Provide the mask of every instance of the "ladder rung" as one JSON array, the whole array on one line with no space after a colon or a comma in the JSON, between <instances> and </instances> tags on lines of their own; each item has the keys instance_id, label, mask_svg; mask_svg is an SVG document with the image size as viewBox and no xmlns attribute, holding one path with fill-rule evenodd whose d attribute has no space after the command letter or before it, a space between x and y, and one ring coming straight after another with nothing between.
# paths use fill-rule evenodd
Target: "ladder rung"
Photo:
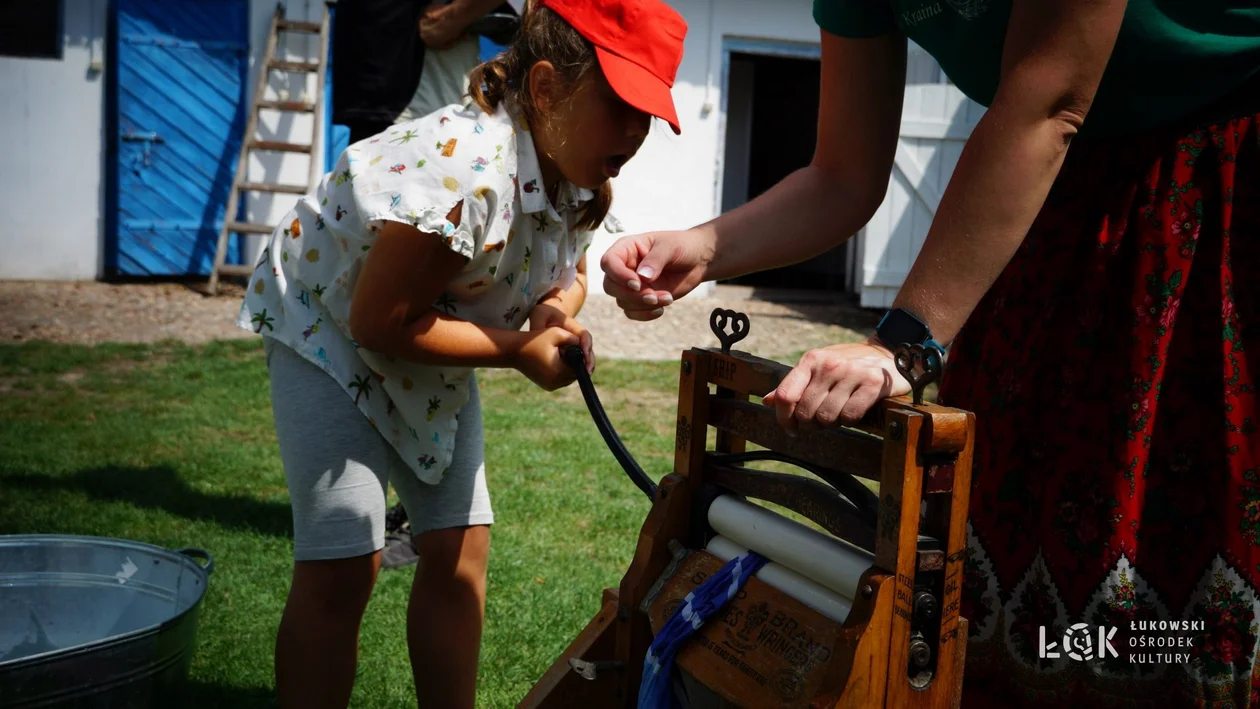
<instances>
[{"instance_id":1,"label":"ladder rung","mask_svg":"<svg viewBox=\"0 0 1260 709\"><path fill-rule=\"evenodd\" d=\"M315 111L315 105L311 103L307 103L288 101L274 101L264 100L257 103L258 108L283 111L302 112L309 113Z\"/></svg>"},{"instance_id":2,"label":"ladder rung","mask_svg":"<svg viewBox=\"0 0 1260 709\"><path fill-rule=\"evenodd\" d=\"M321 34L321 23L284 20L278 21L278 29L282 31L300 32L304 33L317 34Z\"/></svg>"},{"instance_id":3,"label":"ladder rung","mask_svg":"<svg viewBox=\"0 0 1260 709\"><path fill-rule=\"evenodd\" d=\"M255 150L277 152L312 153L312 145L267 141L262 141L254 140L249 142L249 147Z\"/></svg>"},{"instance_id":4,"label":"ladder rung","mask_svg":"<svg viewBox=\"0 0 1260 709\"><path fill-rule=\"evenodd\" d=\"M219 274L226 276L230 276L247 277L251 276L256 267L246 265L232 264L223 264L217 268Z\"/></svg>"},{"instance_id":5,"label":"ladder rung","mask_svg":"<svg viewBox=\"0 0 1260 709\"><path fill-rule=\"evenodd\" d=\"M238 186L241 191L266 192L296 194L301 195L307 193L307 187L300 185L291 185L267 183L242 182Z\"/></svg>"},{"instance_id":6,"label":"ladder rung","mask_svg":"<svg viewBox=\"0 0 1260 709\"><path fill-rule=\"evenodd\" d=\"M266 234L271 234L274 230L274 226L241 222L231 221L226 224L229 231L239 233Z\"/></svg>"},{"instance_id":7,"label":"ladder rung","mask_svg":"<svg viewBox=\"0 0 1260 709\"><path fill-rule=\"evenodd\" d=\"M292 61L280 60L273 60L267 65L272 69L290 72L319 72L319 62Z\"/></svg>"}]
</instances>

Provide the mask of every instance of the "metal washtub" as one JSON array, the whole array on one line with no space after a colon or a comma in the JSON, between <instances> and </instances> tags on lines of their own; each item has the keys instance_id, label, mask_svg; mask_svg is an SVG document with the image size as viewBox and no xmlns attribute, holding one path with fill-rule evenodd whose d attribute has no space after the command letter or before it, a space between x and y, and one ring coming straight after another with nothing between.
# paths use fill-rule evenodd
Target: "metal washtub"
<instances>
[{"instance_id":1,"label":"metal washtub","mask_svg":"<svg viewBox=\"0 0 1260 709\"><path fill-rule=\"evenodd\" d=\"M212 557L204 550L190 548L174 550L128 540L70 535L16 535L0 537L0 707L127 707L176 706L194 653L199 611L213 567Z\"/></svg>"}]
</instances>

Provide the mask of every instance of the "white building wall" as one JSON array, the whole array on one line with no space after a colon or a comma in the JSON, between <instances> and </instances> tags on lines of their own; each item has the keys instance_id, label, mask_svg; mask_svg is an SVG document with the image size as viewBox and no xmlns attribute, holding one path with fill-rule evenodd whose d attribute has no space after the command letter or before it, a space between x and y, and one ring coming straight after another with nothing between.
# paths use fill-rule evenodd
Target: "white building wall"
<instances>
[{"instance_id":1,"label":"white building wall","mask_svg":"<svg viewBox=\"0 0 1260 709\"><path fill-rule=\"evenodd\" d=\"M683 134L675 136L667 124L657 121L650 137L614 183L613 211L628 235L651 230L684 229L709 220L719 213L718 178L724 148L721 136L723 38L754 38L818 45L819 31L812 19L812 0L669 0L669 4L681 13L689 24L684 53L673 92ZM598 266L601 255L618 236L601 232L587 255L593 294L602 294L603 275Z\"/></svg>"},{"instance_id":2,"label":"white building wall","mask_svg":"<svg viewBox=\"0 0 1260 709\"><path fill-rule=\"evenodd\" d=\"M90 280L101 276L104 259L105 87L107 0L66 0L64 56L59 60L0 58L0 149L10 160L0 175L0 279ZM816 46L820 35L812 19L812 0L668 0L688 20L689 30L674 93L684 134L677 136L660 121L639 154L614 182L614 212L626 234L665 229L683 229L709 220L721 211L720 187L724 152L723 82L724 39L748 39ZM857 240L858 282L866 305L877 308L891 301L921 242L930 218L930 195L942 193L964 139L981 111L944 86L908 98L903 124L903 148L925 170L917 185L898 169L891 177L887 202ZM249 180L307 184L310 162L304 155L260 153L250 157ZM259 136L274 141L308 143L319 116L263 111ZM252 96L275 4L272 0L251 0L249 82L245 100ZM316 76L273 72L268 76L267 99L313 100ZM247 220L273 224L296 202L296 195L248 195ZM287 33L278 47L281 58L314 60L319 53L314 37ZM931 58L912 51L910 84L935 84L943 79ZM600 232L588 256L594 295L603 293L599 257L618 236ZM288 0L289 18L319 21L323 0ZM953 123L938 138L919 134L927 117L935 131L941 122ZM318 136L315 158L323 168L323 136ZM261 241L254 236L246 255L254 257Z\"/></svg>"},{"instance_id":3,"label":"white building wall","mask_svg":"<svg viewBox=\"0 0 1260 709\"><path fill-rule=\"evenodd\" d=\"M105 227L105 191L108 172L105 147L107 0L65 0L64 51L61 59L0 58L0 153L7 157L5 170L0 170L0 279L94 280L103 274ZM250 157L250 180L307 184L309 161L304 155L263 154ZM314 118L309 114L283 114L265 111L258 132L268 140L305 143L311 141ZM251 0L249 82L245 100L252 98L275 4L272 0ZM301 98L304 93L314 100L315 75L272 73L268 83L268 98ZM297 200L293 195L249 195L247 219L273 223ZM278 52L282 58L317 58L317 42L312 35L287 34L282 40ZM290 19L319 21L323 0L287 0ZM316 144L316 159L323 168L323 140Z\"/></svg>"},{"instance_id":4,"label":"white building wall","mask_svg":"<svg viewBox=\"0 0 1260 709\"><path fill-rule=\"evenodd\" d=\"M0 155L5 155L5 167L0 172L0 279L46 280L94 280L102 272L104 228L104 39L106 32L106 0L65 0L63 56L59 59L0 58Z\"/></svg>"},{"instance_id":5,"label":"white building wall","mask_svg":"<svg viewBox=\"0 0 1260 709\"><path fill-rule=\"evenodd\" d=\"M317 169L322 175L324 164L323 135L323 115L262 110L257 133L261 140L305 144L315 141L316 150L312 159L302 154L255 152L249 156L248 181L308 185L311 159L318 163ZM265 0L251 0L250 19L250 63L248 91L245 98L247 104L253 98L276 4ZM315 102L316 74L270 71L264 100L290 100L302 102ZM301 197L291 194L245 193L247 222L275 225ZM279 36L276 53L278 60L317 61L319 56L318 38L314 35L285 32ZM286 17L291 20L317 22L321 20L324 0L287 0ZM261 249L264 236L249 236L246 262L253 261Z\"/></svg>"}]
</instances>

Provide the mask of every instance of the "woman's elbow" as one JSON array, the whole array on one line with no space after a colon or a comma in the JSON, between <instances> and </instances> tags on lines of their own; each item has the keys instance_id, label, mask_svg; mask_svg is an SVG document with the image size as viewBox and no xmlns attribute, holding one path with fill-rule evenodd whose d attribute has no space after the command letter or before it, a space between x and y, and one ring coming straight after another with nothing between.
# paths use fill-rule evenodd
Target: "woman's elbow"
<instances>
[{"instance_id":1,"label":"woman's elbow","mask_svg":"<svg viewBox=\"0 0 1260 709\"><path fill-rule=\"evenodd\" d=\"M1084 127L1093 101L1094 91L1081 82L1054 76L1017 76L1005 78L988 112L1000 114L1000 123L1009 126L1035 126L1052 132L1065 148Z\"/></svg>"},{"instance_id":2,"label":"woman's elbow","mask_svg":"<svg viewBox=\"0 0 1260 709\"><path fill-rule=\"evenodd\" d=\"M892 169L891 159L887 168L856 169L852 166L838 168L816 161L804 169L813 181L817 206L827 205L828 211L833 211L837 200L842 200L846 211L864 224L872 218L885 200Z\"/></svg>"},{"instance_id":3,"label":"woman's elbow","mask_svg":"<svg viewBox=\"0 0 1260 709\"><path fill-rule=\"evenodd\" d=\"M1063 146L1067 147L1084 126L1089 110L1090 101L1079 96L1065 95L1053 107L1049 116L1049 120L1058 134Z\"/></svg>"}]
</instances>

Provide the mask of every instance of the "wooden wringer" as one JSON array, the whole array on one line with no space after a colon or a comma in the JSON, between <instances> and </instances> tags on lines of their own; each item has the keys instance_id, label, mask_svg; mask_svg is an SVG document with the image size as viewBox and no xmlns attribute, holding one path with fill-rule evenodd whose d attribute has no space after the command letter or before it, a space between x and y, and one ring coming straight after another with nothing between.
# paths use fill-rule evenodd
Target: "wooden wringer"
<instances>
[{"instance_id":1,"label":"wooden wringer","mask_svg":"<svg viewBox=\"0 0 1260 709\"><path fill-rule=\"evenodd\" d=\"M750 548L770 560L724 608L693 634L675 658L674 677L689 707L955 707L960 701L968 622L959 613L974 432L974 414L922 402L923 388L940 374L941 361L936 350L902 346L896 353L897 367L913 386L913 396L884 399L856 426L785 433L771 408L748 400L772 392L791 368L729 348L750 329L747 316L719 308L710 320L722 348L691 348L681 359L674 472L655 484L643 473L612 430L581 364L581 350L570 351L588 407L619 463L652 500L633 559L618 588L605 589L599 611L518 705L529 708L636 707L646 648L686 595L735 556ZM812 473L812 477L754 470L745 464L776 460ZM748 500L761 500L788 509L818 526L804 524ZM715 450L707 450L708 428L717 429ZM877 494L857 478L879 481ZM746 441L765 449L747 452Z\"/></svg>"}]
</instances>

